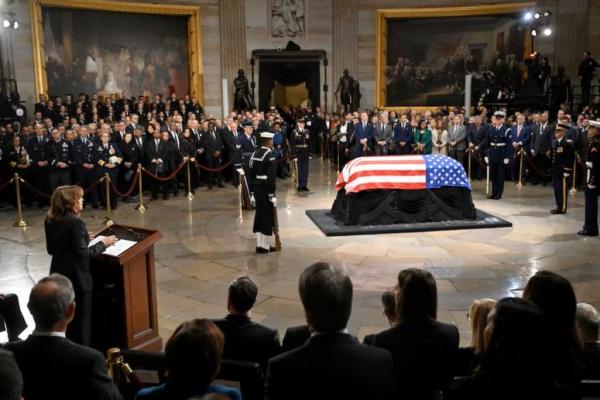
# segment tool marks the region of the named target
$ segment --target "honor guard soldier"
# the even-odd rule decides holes
[[[79,137],[73,141],[72,150],[72,157],[75,168],[75,173],[77,184],[87,189],[97,181],[98,177],[96,169],[97,160],[96,145],[94,140],[89,137],[87,126],[81,126],[79,132]],[[93,208],[98,208],[98,196],[97,191],[95,188],[84,194],[84,199],[87,204],[91,204]]]
[[[309,171],[309,161],[310,153],[309,155],[310,132],[304,129],[305,127],[305,120],[300,118],[297,122],[297,128],[292,132],[291,139],[292,152],[294,159],[297,163],[298,185],[297,190],[300,192],[308,192],[307,184]]]
[[[511,137],[510,128],[504,124],[506,114],[501,111],[496,111],[493,117],[493,121],[492,125],[488,127],[484,140],[481,144],[482,148],[487,149],[485,161],[489,166],[489,177],[492,182],[492,191],[488,196],[489,199],[500,200],[503,194],[505,175],[504,177],[505,167],[509,163]]]
[[[589,143],[585,155],[586,173],[584,177],[585,187],[585,223],[583,229],[577,233],[583,236],[598,236],[599,232],[598,225],[598,186],[600,183],[600,122],[590,120],[588,130]]]
[[[565,136],[569,126],[564,124],[559,123],[555,129],[555,138],[552,143],[551,148],[551,163],[552,161],[551,173],[556,203],[556,208],[550,211],[553,214],[565,214],[567,210],[568,193],[568,189],[571,185],[572,173],[572,169],[575,157],[573,142],[568,141]]]
[[[61,137],[60,131],[54,127],[51,131],[51,138],[47,144],[48,148],[49,166],[50,164],[49,179],[50,191],[52,194],[57,187],[71,184],[71,173],[70,169],[71,161],[71,147],[69,143]]]
[[[29,141],[27,150],[32,162],[32,173],[35,187],[39,190],[45,193],[49,193],[49,168],[48,137],[45,133],[44,127],[40,124],[36,124],[34,130],[35,134]],[[48,204],[49,201],[40,195],[37,196],[39,208],[45,204]]]
[[[242,123],[243,132],[239,133],[238,136],[239,144],[241,145],[242,157],[242,166],[246,177],[250,177],[250,169],[249,162],[252,155],[257,148],[257,138],[253,134],[253,126],[252,122],[248,122]],[[248,184],[247,190],[251,193],[251,182],[248,181],[248,179],[244,178],[246,183]]]
[[[110,134],[107,128],[103,127],[100,134],[100,143],[97,147],[97,163],[100,176],[108,175],[112,184],[116,185],[118,176],[119,166],[122,160],[121,151],[117,146],[110,142]],[[106,203],[106,182],[102,182],[100,185],[101,202],[104,207],[108,207]],[[116,197],[114,190],[109,190],[110,203],[111,209],[117,209]]]
[[[267,253],[277,251],[270,244],[273,233],[274,221],[273,211],[277,204],[277,200],[275,196],[276,184],[276,163],[275,156],[272,150],[274,133],[264,132],[260,134],[261,140],[261,147],[256,150],[252,155],[249,161],[250,173],[250,178],[252,190],[250,199],[252,204],[255,205],[255,215],[253,229],[257,239],[256,253]]]

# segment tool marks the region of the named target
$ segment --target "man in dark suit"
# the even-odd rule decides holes
[[[208,133],[203,136],[204,143],[202,144],[205,151],[207,167],[211,169],[216,169],[220,167],[220,160],[224,145],[221,135],[217,132],[214,123],[209,121]],[[223,188],[224,186],[221,181],[221,173],[212,171],[208,173],[208,188],[212,190],[212,186],[215,181],[218,187]]]
[[[373,145],[374,129],[372,125],[369,121],[368,113],[363,111],[360,115],[361,115],[361,121],[354,126],[354,133],[356,142],[354,149],[354,156],[357,157],[369,155],[373,150]]]
[[[311,335],[310,327],[307,325],[296,326],[287,328],[284,334],[282,342],[282,353],[284,353],[302,346],[310,339]]]
[[[352,283],[349,277],[340,269],[325,263],[315,263],[304,270],[299,279],[299,290],[307,321],[313,333],[308,342],[301,347],[273,358],[269,363],[266,380],[266,392],[268,400],[290,399],[376,399],[381,400],[392,399],[394,395],[393,362],[389,351],[360,344],[346,330],[352,307]]]
[[[13,353],[23,376],[24,385],[22,396],[28,400],[47,399],[106,399],[122,399],[118,390],[107,374],[106,363],[101,353],[88,347],[74,343],[65,337],[66,328],[73,318],[75,310],[75,297],[72,284],[67,278],[59,274],[53,274],[38,282],[31,291],[28,307],[36,324],[36,329],[25,341],[9,343],[4,347]]]
[[[541,182],[545,187],[549,180],[548,176],[551,145],[554,135],[554,125],[548,123],[548,112],[546,111],[540,115],[540,123],[535,125],[532,131],[531,148],[531,154],[534,159],[534,163],[537,168],[532,168],[531,178],[532,184],[535,185]]]
[[[161,133],[158,129],[153,132],[153,138],[147,144],[145,150],[145,160],[147,161],[150,172],[160,177],[168,176],[168,150],[166,144],[161,141]],[[149,182],[153,200],[158,198],[159,183],[157,180],[150,178]],[[163,198],[168,199],[167,186],[163,184],[162,186]]]
[[[223,353],[223,358],[232,360],[258,362],[265,371],[269,359],[278,354],[280,350],[278,331],[250,321],[250,312],[255,303],[258,291],[257,285],[247,276],[240,276],[229,285],[229,289],[227,306],[229,314],[224,318],[213,321],[221,330],[225,336],[225,345]]]
[[[18,366],[12,354],[5,350],[0,349],[0,399],[5,400],[20,400],[22,399],[21,395],[23,386],[23,378]]]

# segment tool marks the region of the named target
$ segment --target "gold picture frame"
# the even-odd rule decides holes
[[[463,16],[474,16],[508,14],[512,14],[532,8],[537,3],[533,2],[524,2],[520,3],[511,3],[495,5],[470,6],[452,7],[439,7],[396,9],[380,9],[376,10],[376,85],[375,104],[378,109],[383,110],[415,109],[420,110],[431,109],[438,107],[418,106],[398,106],[390,107],[386,105],[386,95],[385,74],[387,66],[387,21],[391,19],[432,18]]]
[[[36,95],[47,94],[48,86],[46,70],[44,36],[42,13],[44,7],[106,11],[128,13],[179,16],[187,16],[189,88],[189,94],[197,98],[200,103],[204,105],[203,76],[203,71],[200,22],[201,16],[201,10],[199,6],[153,4],[115,1],[65,0],[30,0],[31,25]]]

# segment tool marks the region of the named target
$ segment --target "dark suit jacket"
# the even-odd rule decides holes
[[[552,141],[554,137],[554,125],[547,123],[545,128],[541,133],[541,124],[536,124],[532,130],[531,149],[534,150],[536,155],[545,153],[550,150]]]
[[[29,336],[25,341],[8,343],[5,348],[13,353],[23,376],[24,383],[23,396],[28,400],[46,399],[77,400],[100,400],[121,399],[120,393],[107,374],[106,362],[102,354],[91,348],[74,343],[67,338],[55,337]]]
[[[287,352],[302,346],[310,339],[311,333],[307,325],[300,325],[302,326],[291,327],[286,329],[282,342],[282,352]]]
[[[169,166],[168,165],[169,162],[168,147],[165,141],[159,140],[158,149],[155,143],[155,139],[151,139],[146,143],[145,152],[145,159],[148,164],[151,168],[151,172],[155,173],[156,169],[155,164],[151,164],[152,159],[161,159],[165,165],[162,168],[165,170],[160,173],[164,173]]]
[[[203,139],[203,143],[202,147],[204,148],[208,156],[213,156],[214,152],[218,151],[222,151],[224,147],[223,140],[219,132],[216,129],[214,132],[214,138],[210,131],[204,134],[202,138]]]
[[[397,385],[396,399],[418,399],[423,400],[434,399],[435,393],[448,384],[452,376],[452,364],[458,350],[459,334],[455,326],[439,322],[432,319],[418,321],[404,320],[395,326],[378,334],[374,341],[375,346],[381,347],[390,351],[394,359],[395,380]]]
[[[265,371],[269,359],[280,352],[280,348],[278,332],[275,330],[253,322],[248,317],[231,314],[222,319],[212,321],[221,329],[225,337],[225,345],[223,358],[232,360],[258,362]]]
[[[368,147],[369,147],[370,151],[373,151],[373,144],[374,128],[373,126],[369,121],[364,129],[362,122],[358,122],[360,123],[354,125],[354,134],[356,142],[354,148],[354,152],[357,157],[362,155],[362,145],[359,140],[366,138]]]
[[[273,358],[269,363],[266,381],[266,391],[268,400],[342,399],[346,400],[359,399],[367,399],[388,400],[394,397],[393,360],[388,351],[360,344],[351,335],[338,333],[314,335],[304,346]]]
[[[47,217],[45,224],[46,243],[47,251],[52,257],[50,268],[51,273],[59,273],[64,275],[70,279],[73,284],[76,294],[81,291],[92,291],[92,276],[89,267],[90,259],[103,252],[106,248],[101,241],[88,248],[89,238],[88,231],[84,222],[79,217],[69,214],[60,221],[51,223]]]

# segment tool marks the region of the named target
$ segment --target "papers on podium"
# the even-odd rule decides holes
[[[107,247],[103,254],[114,256],[118,256],[130,248],[138,242],[134,241],[122,239],[119,239],[116,243],[111,246]],[[103,240],[106,237],[100,235],[91,240],[88,246],[88,248],[99,242]]]

